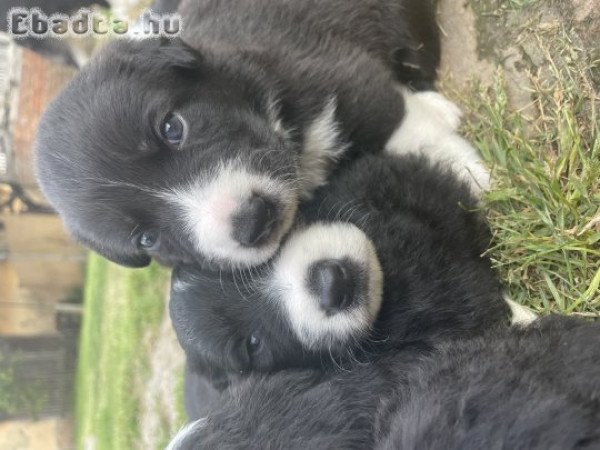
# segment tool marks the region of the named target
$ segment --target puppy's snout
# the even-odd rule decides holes
[[[233,229],[232,236],[237,242],[244,246],[251,247],[259,246],[268,240],[275,228],[276,222],[276,205],[268,199],[255,193],[251,198],[239,207],[232,217],[232,225]]]
[[[317,295],[319,299],[320,307],[328,314],[333,314],[349,307],[353,304],[356,296],[356,275],[355,270],[352,265],[346,262],[337,260],[324,260],[316,263],[310,268],[309,282],[311,290]]]

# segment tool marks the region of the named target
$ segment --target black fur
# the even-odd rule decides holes
[[[184,405],[187,415],[188,420],[196,420],[206,416],[210,411],[212,407],[216,407],[218,401],[220,397],[221,391],[215,388],[209,380],[198,371],[186,364],[184,376]]]
[[[270,375],[254,375],[237,383],[224,393],[216,406],[206,414],[207,425],[190,433],[184,441],[173,448],[178,450],[189,449],[307,449],[357,449],[370,448],[373,441],[373,425],[377,412],[379,399],[393,394],[396,377],[402,365],[399,356],[397,365],[393,358],[382,356],[377,364],[357,365],[353,369],[337,373],[314,370],[288,370]],[[403,361],[408,365],[416,363],[414,355],[407,353]]]
[[[305,226],[318,222],[349,222],[360,228],[373,242],[384,274],[382,307],[370,335],[355,340],[349,339],[320,348],[305,348],[292,330],[286,312],[280,305],[286,301],[285,294],[271,294],[268,281],[272,269],[244,274],[206,274],[191,266],[178,266],[173,274],[170,309],[174,327],[191,363],[210,377],[220,388],[227,383],[226,373],[233,375],[255,371],[271,371],[289,367],[325,367],[331,364],[342,365],[344,360],[360,357],[362,349],[371,354],[416,343],[436,342],[443,338],[476,334],[508,319],[508,308],[502,299],[499,282],[488,258],[482,257],[490,238],[487,227],[478,213],[467,209],[476,203],[466,185],[456,180],[453,174],[423,157],[380,156],[362,157],[341,170],[303,211]],[[248,341],[252,335],[261,340],[260,351],[249,352]],[[276,301],[267,300],[274,295],[283,297]]]
[[[440,345],[437,353],[410,371],[406,381],[410,395],[397,395],[394,401],[382,409],[379,449],[415,448],[473,449],[482,448],[541,449],[600,449],[600,324],[571,318],[555,316],[541,319],[524,329],[517,328],[507,332],[492,333],[486,337],[457,343],[447,342]]]
[[[169,14],[176,13],[181,2],[181,0],[155,0],[152,4],[150,8],[154,13],[161,14]]]
[[[41,119],[38,136],[37,163],[40,184],[73,235],[83,243],[119,264],[137,267],[147,265],[153,256],[163,263],[213,263],[224,269],[235,263],[201,254],[195,247],[179,207],[157,195],[206,177],[217,169],[220,161],[238,158],[249,170],[277,178],[293,192],[300,189],[304,131],[332,100],[336,100],[335,119],[340,131],[336,145],[343,149],[347,142],[352,143],[344,158],[351,158],[359,153],[379,151],[401,121],[404,104],[396,88],[397,80],[422,88],[431,88],[439,60],[439,35],[435,24],[433,0],[308,0],[285,2],[272,0],[230,1],[188,1],[179,6],[184,19],[184,40],[119,41],[109,44],[60,94]],[[186,141],[176,152],[157,136],[161,122],[174,110],[189,124]],[[140,248],[139,236],[146,231],[159,239],[151,248]],[[281,118],[284,130],[276,130],[275,123]]]
[[[217,406],[172,449],[245,449],[249,448],[324,449],[460,449],[600,449],[600,325],[563,317],[550,317],[539,320],[526,328],[496,329],[479,338],[445,342],[430,353],[411,348],[384,356],[368,365],[357,365],[351,370],[337,374],[288,370],[271,376],[254,376],[231,388]]]

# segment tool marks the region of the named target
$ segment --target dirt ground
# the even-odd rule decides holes
[[[443,49],[441,73],[442,80],[460,89],[476,78],[484,83],[490,83],[499,68],[503,70],[509,93],[509,100],[513,108],[526,111],[531,102],[527,70],[544,70],[539,64],[540,58],[538,47],[534,45],[536,37],[563,30],[567,38],[596,65],[589,68],[596,91],[600,88],[600,0],[439,0],[439,22],[443,36]],[[175,338],[166,314],[158,339],[151,349],[151,372],[147,398],[141,420],[144,430],[158,429],[157,425],[166,420],[174,427],[177,419],[175,404],[175,382],[182,372],[183,356]],[[146,435],[139,448],[155,448],[161,436]]]
[[[443,48],[441,74],[443,80],[449,80],[456,87],[461,88],[474,79],[489,84],[497,70],[501,69],[507,82],[509,100],[513,108],[525,111],[531,102],[527,71],[540,72],[544,77],[543,56],[540,52],[538,39],[553,40],[561,37],[568,40],[577,53],[572,56],[594,62],[589,69],[596,93],[600,92],[600,0],[439,0],[439,21],[443,37]]]

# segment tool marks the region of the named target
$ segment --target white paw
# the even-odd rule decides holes
[[[455,133],[460,123],[461,117],[461,111],[455,104],[445,98],[441,94],[434,92],[422,92],[416,93],[400,88],[399,93],[403,96],[405,104],[405,114],[399,126],[393,134],[386,145],[386,149],[391,153],[400,154],[415,153],[426,147],[434,146],[444,137]]]
[[[478,152],[468,141],[457,134],[453,134],[448,136],[440,141],[438,145],[424,150],[423,153],[430,157],[434,162],[447,162],[457,176],[468,183],[472,192],[477,198],[481,198],[482,193],[490,189],[490,174],[480,157]]]
[[[400,125],[393,134],[386,145],[386,151],[391,154],[401,155],[414,154],[422,154],[428,156],[434,163],[438,162],[449,166],[455,174],[469,183],[474,194],[479,198],[482,192],[489,189],[490,181],[489,173],[483,164],[477,151],[472,145],[457,133],[461,118],[461,111],[455,104],[437,92],[423,92],[415,93],[404,90],[400,90],[405,100],[405,115]]]
[[[445,123],[448,128],[456,131],[460,125],[463,114],[460,108],[453,102],[446,98],[441,93],[431,91],[412,93],[411,106],[418,105],[436,118],[431,120],[434,120],[439,123]]]

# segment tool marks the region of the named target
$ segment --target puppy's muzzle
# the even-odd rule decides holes
[[[231,218],[232,224],[232,238],[240,244],[246,247],[258,247],[269,241],[274,232],[276,231],[278,219],[277,208],[274,202],[267,198],[258,194],[254,194],[245,203],[241,205]]]
[[[313,264],[309,270],[309,277],[308,281],[310,290],[318,297],[320,308],[325,311],[327,315],[332,315],[343,310],[348,309],[355,304],[359,295],[357,281],[358,274],[356,269],[349,261],[330,259],[319,261]]]

